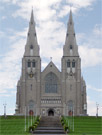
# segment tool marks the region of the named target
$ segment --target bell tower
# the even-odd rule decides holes
[[[78,53],[78,47],[76,41],[76,37],[74,28],[74,24],[72,15],[72,11],[70,11],[70,13],[69,18],[67,31],[66,36],[65,44],[63,48],[62,66],[62,90],[63,96],[62,94],[63,100],[63,104],[64,108],[63,109],[63,113],[66,115],[71,115],[73,112],[74,109],[75,115],[78,115],[82,113],[82,105],[81,101],[82,99],[81,94],[82,96],[81,81],[82,83],[81,76],[81,60]]]
[[[22,61],[22,74],[19,82],[17,86],[17,90],[18,92],[17,96],[19,100],[17,100],[18,109],[18,113],[23,114],[24,114],[24,108],[26,107],[27,112],[30,113],[39,115],[40,111],[40,85],[41,79],[40,81],[41,69],[41,60],[39,54],[39,46],[37,40],[37,34],[36,34],[34,18],[33,14],[33,10],[32,9],[31,16],[29,24],[29,28],[27,37],[27,41],[26,43],[24,55]]]

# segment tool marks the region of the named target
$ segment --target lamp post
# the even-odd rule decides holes
[[[29,127],[29,105],[28,107],[28,129]]]
[[[74,131],[74,102],[73,104],[73,133]]]
[[[26,131],[26,105],[25,107],[25,133]]]
[[[6,119],[6,104],[7,106],[6,102],[4,105],[3,103],[4,109],[4,116]]]
[[[99,105],[96,101],[96,117],[98,117],[98,115]]]

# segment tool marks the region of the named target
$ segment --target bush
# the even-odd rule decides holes
[[[62,126],[64,126],[64,124],[66,123],[62,122]]]
[[[64,126],[64,130],[67,131],[68,131],[68,126]]]
[[[33,132],[37,127],[40,121],[40,118],[37,116],[33,125],[34,126],[30,126],[29,128],[29,132]]]
[[[34,131],[35,127],[34,126],[30,126],[29,128],[29,132],[30,132]]]
[[[39,121],[37,121],[34,123],[38,125],[39,123]]]

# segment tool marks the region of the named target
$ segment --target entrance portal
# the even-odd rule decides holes
[[[51,108],[48,112],[48,116],[54,116],[54,112]]]
[[[69,116],[72,116],[73,115],[73,111],[70,110],[68,113]]]
[[[33,110],[30,110],[29,113],[30,116],[33,116],[34,114]]]

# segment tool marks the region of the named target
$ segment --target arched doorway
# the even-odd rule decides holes
[[[49,109],[48,112],[48,116],[54,116],[54,112],[53,109]]]
[[[73,111],[70,110],[68,113],[69,116],[73,116]]]
[[[33,110],[30,110],[29,113],[30,116],[33,116],[34,114]]]

